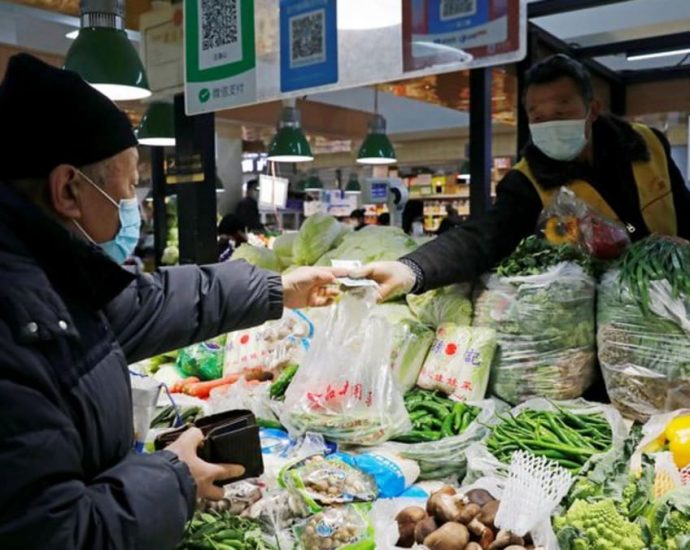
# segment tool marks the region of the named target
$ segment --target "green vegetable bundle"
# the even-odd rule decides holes
[[[444,394],[436,391],[430,391],[417,388],[405,394],[405,405],[412,423],[412,431],[395,439],[397,441],[408,443],[416,443],[428,441],[436,441],[445,437],[451,437],[462,434],[477,417],[480,412],[478,408],[461,402],[457,402],[447,398]]]
[[[284,369],[275,381],[271,385],[269,393],[270,393],[270,398],[276,400],[283,400],[288,387],[296,374],[299,367],[296,363],[291,363]]]
[[[513,253],[502,261],[495,270],[499,277],[508,277],[538,275],[551,267],[563,262],[574,263],[582,266],[588,274],[593,274],[593,265],[591,257],[578,248],[569,244],[555,245],[550,244],[545,240],[533,235],[522,240]]]
[[[177,413],[174,406],[170,405],[169,406],[163,407],[153,419],[150,424],[150,429],[176,427]],[[188,407],[181,409],[179,417],[182,424],[193,423],[202,413],[202,409],[199,407]]]
[[[178,546],[176,550],[274,550],[275,546],[265,542],[260,526],[257,521],[233,515],[226,511],[222,512],[216,511],[212,512],[197,512],[189,524],[182,541]]]
[[[550,267],[533,267],[540,273],[527,276],[504,277],[492,275],[484,279],[484,288],[476,298],[473,325],[494,328],[498,335],[498,348],[493,362],[489,386],[491,393],[512,404],[516,404],[532,397],[542,396],[558,400],[565,400],[580,397],[590,385],[594,377],[595,359],[595,281],[580,264],[566,262]],[[501,273],[511,273],[517,270],[504,268]]]
[[[689,246],[659,237],[652,237],[634,245],[622,260],[620,270],[614,270],[605,274],[599,287],[598,310],[598,353],[608,392],[613,404],[627,417],[645,422],[652,415],[681,406],[683,397],[690,394],[690,293],[685,279],[690,280],[690,265],[687,261]]]
[[[282,265],[277,255],[274,251],[267,248],[254,246],[247,244],[243,244],[232,253],[231,261],[243,260],[257,267],[276,272],[282,272]]]
[[[558,406],[556,412],[540,410],[525,410],[516,415],[497,416],[501,422],[495,426],[486,444],[490,452],[503,463],[509,464],[515,451],[524,450],[553,460],[565,468],[575,473],[579,472],[585,464],[592,456],[606,452],[612,447],[612,432],[610,424],[602,414],[576,415]]]
[[[443,324],[449,323],[461,326],[470,326],[472,318],[471,287],[459,284],[444,287],[418,295],[407,295],[408,305],[419,321],[431,327],[436,328]]]
[[[312,265],[323,255],[336,245],[345,233],[346,228],[333,217],[325,214],[317,213],[307,218],[300,229],[299,233],[293,243],[293,248],[292,261],[298,265]]]

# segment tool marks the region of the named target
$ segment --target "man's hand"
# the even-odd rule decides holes
[[[410,267],[398,261],[384,261],[380,262],[374,262],[352,272],[349,275],[354,278],[365,278],[373,280],[379,284],[379,301],[384,301],[404,295],[410,292],[414,287],[416,280],[415,274]]]
[[[231,479],[241,476],[245,470],[243,466],[232,464],[211,464],[200,459],[197,455],[197,449],[202,444],[204,437],[202,431],[194,427],[188,429],[180,435],[178,439],[165,449],[177,455],[179,459],[187,465],[196,483],[197,489],[197,498],[216,500],[222,499],[224,495],[224,490],[214,485],[215,481]]]
[[[282,277],[284,304],[287,308],[319,307],[331,304],[340,291],[333,286],[336,282],[336,278],[346,276],[347,271],[343,269],[324,267],[301,267]]]

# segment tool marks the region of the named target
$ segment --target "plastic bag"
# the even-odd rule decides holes
[[[439,390],[460,401],[474,401],[483,399],[485,395],[496,345],[496,333],[493,329],[464,327],[448,324],[439,326],[436,332],[436,339],[425,362],[417,382],[420,387],[431,390]]]
[[[301,433],[311,431],[322,433],[333,440],[363,445],[375,445],[399,433],[405,433],[411,426],[401,392],[396,386],[389,366],[393,342],[392,327],[387,320],[371,314],[377,298],[375,288],[355,293],[346,293],[337,305],[331,306],[326,329],[315,334],[311,346],[285,395],[284,413],[281,420],[292,432]]]
[[[376,546],[374,540],[374,530],[369,520],[369,506],[356,504],[325,509],[293,529],[301,550],[374,550]]]
[[[604,415],[611,427],[612,435],[611,449],[607,452],[593,455],[580,471],[580,475],[592,471],[594,476],[606,476],[611,466],[621,455],[624,450],[624,445],[628,432],[628,427],[619,412],[611,406],[578,399],[559,402],[559,406],[574,414],[583,415],[599,413]],[[484,476],[502,479],[506,479],[510,465],[501,462],[489,452],[484,440],[473,444],[466,451],[468,471],[465,481],[469,483]],[[525,402],[512,409],[509,413],[515,416],[525,410],[535,410],[556,411],[554,404],[545,399],[537,398]],[[502,421],[494,416],[488,425],[496,425]]]
[[[291,362],[299,363],[308,349],[314,332],[314,327],[309,318],[302,312],[298,310],[285,310],[281,320],[271,321],[257,327],[228,334],[225,349],[223,375],[227,376],[231,374],[240,373],[253,369],[272,370],[286,365]]]
[[[440,325],[449,323],[461,326],[470,326],[472,319],[471,286],[466,284],[456,284],[429,291],[420,295],[407,295],[407,302],[410,308],[419,321],[434,328],[438,328]]]
[[[187,376],[195,376],[203,380],[212,380],[220,378],[223,374],[224,350],[224,336],[210,341],[192,345],[181,350],[177,357],[176,366],[181,372]]]
[[[547,240],[553,244],[571,244],[579,247],[594,257],[606,260],[617,259],[631,243],[627,230],[622,223],[610,219],[600,213],[578,197],[568,187],[561,187],[550,204],[542,211],[538,223],[541,232]]]
[[[498,335],[498,347],[492,365],[489,392],[512,404],[516,404],[534,397],[547,397],[558,400],[573,399],[582,396],[593,380],[595,372],[595,280],[575,263],[561,263],[539,275],[501,278],[493,274],[483,279],[485,289],[476,297],[474,325],[494,328]]]
[[[377,485],[379,498],[393,498],[401,495],[416,482],[420,474],[420,468],[415,461],[406,459],[384,450],[376,449],[369,452],[358,454],[336,453],[331,457],[342,461],[372,477]]]
[[[651,452],[650,448],[658,447],[660,451],[664,445],[653,445],[659,441],[660,436],[664,436],[666,428],[671,421],[676,417],[690,415],[690,409],[679,409],[668,413],[658,414],[651,417],[644,425],[642,431],[642,438],[631,458],[630,463],[631,472],[638,475],[642,473],[642,457],[644,453]]]
[[[650,288],[651,312],[645,313],[626,286],[620,282],[618,270],[605,273],[599,288],[597,319],[598,323],[598,354],[608,393],[612,403],[628,418],[644,422],[652,415],[690,405],[690,330],[687,325],[690,318],[690,297],[673,298],[667,281],[652,281]]]
[[[464,477],[467,465],[465,451],[470,445],[483,439],[488,435],[489,431],[485,426],[494,418],[496,413],[508,408],[502,403],[494,399],[469,403],[480,408],[480,413],[472,424],[460,435],[444,438],[437,441],[406,444],[408,443],[390,442],[386,443],[384,448],[389,449],[403,457],[417,461],[421,470],[420,479],[437,479],[452,475]]]

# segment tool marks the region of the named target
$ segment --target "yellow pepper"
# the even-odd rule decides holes
[[[665,435],[668,440],[672,441],[678,437],[690,437],[690,415],[685,415],[681,416],[678,416],[669,422],[665,430]]]
[[[678,436],[670,441],[669,449],[673,456],[676,465],[680,470],[690,465],[690,434],[683,436]]]
[[[644,452],[650,454],[659,452],[663,450],[667,442],[666,435],[662,434],[651,442],[644,448]]]

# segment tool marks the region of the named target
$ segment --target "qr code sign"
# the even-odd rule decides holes
[[[290,67],[295,68],[321,63],[326,60],[325,41],[325,10],[319,10],[301,14],[290,19]]]
[[[238,25],[238,2],[241,0],[201,0],[201,36],[202,34],[201,46],[203,51],[214,49],[236,44],[239,40]]]
[[[441,0],[441,20],[445,20],[474,15],[477,11],[476,0]]]

